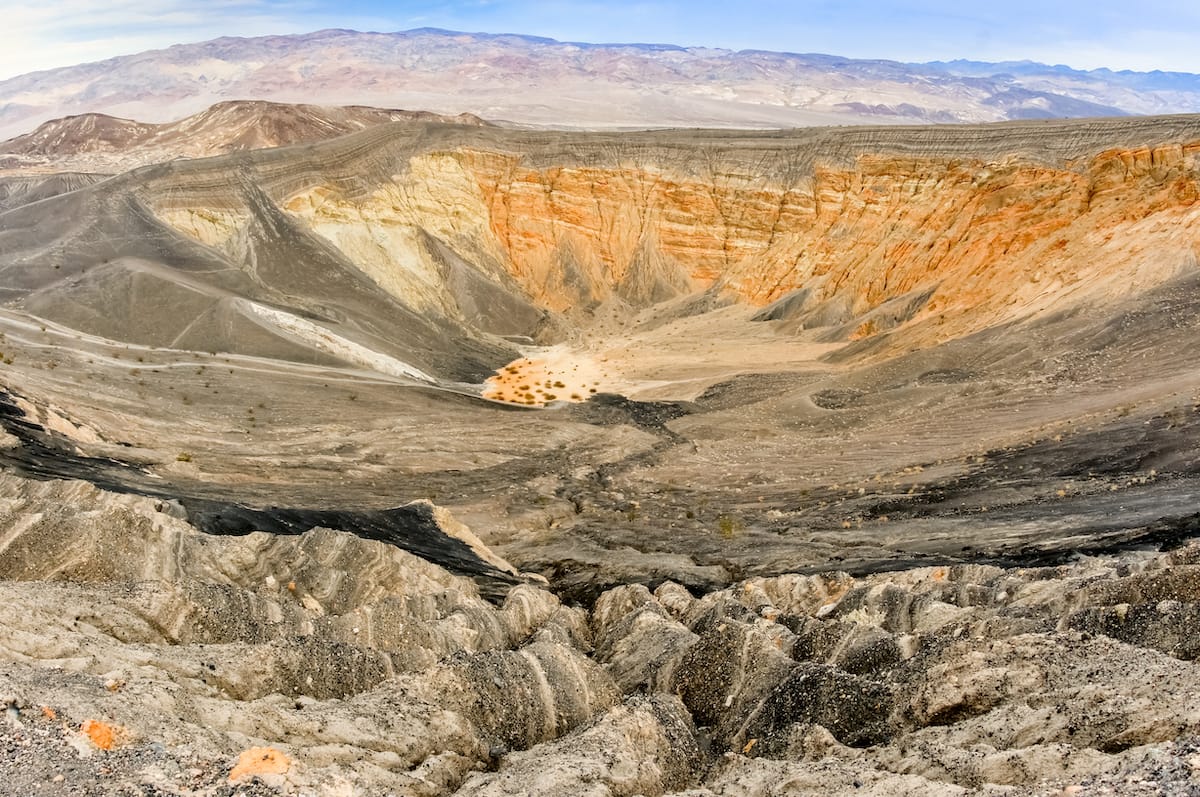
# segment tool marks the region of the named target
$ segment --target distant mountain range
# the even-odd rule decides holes
[[[425,112],[355,106],[350,107],[282,104],[264,101],[223,101],[201,112],[174,122],[155,124],[96,113],[83,113],[45,122],[32,131],[0,143],[0,172],[49,170],[100,173],[120,172],[136,166],[180,158],[204,157],[238,151],[317,142],[388,122],[407,121],[484,125],[485,121],[469,114],[446,116]]]
[[[1200,76],[1188,73],[1084,71],[1029,62],[990,63],[958,61],[917,64],[816,55],[649,44],[581,44],[527,36],[460,33],[431,28],[394,33],[328,30],[302,35],[218,39],[19,76],[0,82],[0,140],[25,133],[51,118],[95,112],[156,122],[181,118],[224,100],[271,100],[280,102],[422,108],[446,114],[472,113],[487,119],[520,124],[601,128],[673,126],[774,127],[871,122],[981,122],[1018,119],[1200,112]]]

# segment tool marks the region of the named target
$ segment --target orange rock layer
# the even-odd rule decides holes
[[[674,284],[699,289],[719,280],[749,303],[766,304],[796,289],[810,289],[810,304],[838,296],[852,315],[861,315],[888,300],[918,290],[934,291],[915,319],[943,323],[969,313],[974,327],[1033,312],[1064,298],[1101,299],[1156,284],[1195,264],[1200,251],[1200,203],[1195,143],[1129,151],[1108,151],[1081,162],[1052,167],[1013,158],[1005,161],[861,156],[852,168],[817,167],[814,174],[789,181],[777,179],[768,164],[761,175],[713,170],[701,179],[647,167],[581,167],[528,168],[515,154],[462,150],[452,156],[474,178],[486,208],[491,233],[512,275],[543,305],[560,311],[631,285]],[[855,330],[858,337],[875,333],[868,323]]]
[[[101,750],[110,751],[128,742],[130,735],[126,728],[97,720],[89,719],[82,722],[81,731],[95,747]]]
[[[278,776],[285,775],[292,766],[291,758],[281,751],[270,747],[252,747],[241,753],[228,778],[232,782],[256,776]]]

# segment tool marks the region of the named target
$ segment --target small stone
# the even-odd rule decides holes
[[[285,775],[292,766],[292,760],[283,752],[271,747],[254,747],[242,752],[227,778],[232,782],[251,777],[276,776]]]
[[[128,730],[120,726],[93,719],[88,719],[81,724],[81,731],[94,746],[101,750],[109,751],[123,744],[128,740],[130,735]]]

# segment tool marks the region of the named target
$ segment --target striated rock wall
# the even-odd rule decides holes
[[[863,131],[810,130],[756,136],[692,132],[629,135],[540,134],[499,131],[395,130],[394,138],[357,136],[342,143],[343,160],[298,172],[273,161],[256,165],[256,177],[287,210],[343,253],[388,292],[416,308],[454,310],[444,259],[429,244],[431,236],[502,291],[515,289],[538,306],[555,312],[585,307],[616,296],[640,307],[715,286],[748,304],[765,305],[804,291],[783,314],[806,326],[833,325],[840,340],[867,337],[897,325],[927,321],[922,338],[930,342],[1072,302],[1102,301],[1149,288],[1195,266],[1198,252],[1200,126],[1187,116],[1147,125],[1145,121]],[[222,244],[234,238],[238,213],[210,201],[187,205],[188,188],[173,187],[167,201],[154,201],[164,219],[204,242]],[[219,231],[208,218],[219,211],[223,225]]]
[[[1145,289],[1193,266],[1200,247],[1196,143],[1106,152],[1054,168],[1012,157],[998,160],[861,155],[852,167],[818,165],[811,176],[800,176],[794,168],[728,171],[713,163],[706,177],[680,174],[652,166],[529,168],[512,155],[469,151],[460,158],[479,184],[493,237],[514,277],[543,305],[560,310],[616,292],[643,303],[720,282],[744,301],[765,305],[797,290],[809,289],[807,308],[840,297],[852,316],[860,316],[893,299],[918,291],[933,291],[915,318],[978,314],[977,325],[1043,309],[1064,298],[1096,300]],[[635,288],[649,277],[650,290]]]

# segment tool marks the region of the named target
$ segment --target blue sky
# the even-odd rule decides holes
[[[1200,72],[1200,3],[1159,0],[987,0],[886,0],[877,3],[860,0],[611,0],[607,2],[551,0],[479,0],[388,2],[365,0],[55,0],[48,2],[0,0],[0,77],[222,36],[297,33],[332,27],[388,31],[430,26],[469,31],[528,33],[566,40],[600,42],[652,42],[825,53],[913,61],[965,58],[981,60],[1029,59],[1084,68],[1103,67]]]

